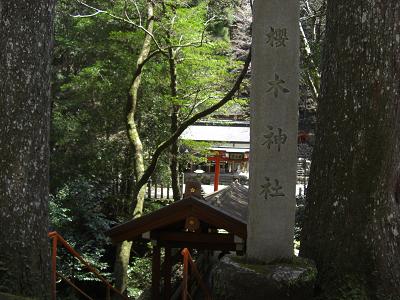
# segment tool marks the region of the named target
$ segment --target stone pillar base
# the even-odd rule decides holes
[[[314,265],[311,261],[304,259],[295,257],[291,260],[284,261],[268,264],[250,264],[246,262],[244,258],[232,256],[225,256],[216,264],[211,273],[213,300],[263,300],[267,299],[276,300],[309,300],[313,298],[314,287],[317,271]]]

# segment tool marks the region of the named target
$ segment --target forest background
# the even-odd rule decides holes
[[[156,1],[58,1],[55,22],[56,28],[54,58],[53,63],[50,185],[51,199],[51,228],[59,232],[92,264],[112,279],[114,265],[118,254],[104,234],[113,225],[130,219],[141,195],[134,186],[150,163],[154,152],[180,126],[193,116],[217,103],[231,91],[246,59],[251,40],[251,7],[248,1],[230,0]],[[321,43],[324,37],[325,2],[301,0],[301,95],[299,102],[301,125],[312,131],[315,121],[314,117],[319,92]],[[152,181],[166,184],[174,181],[174,169],[181,171],[188,161],[201,160],[192,153],[205,153],[208,144],[178,141],[161,154],[152,177]],[[126,285],[127,293],[137,297],[149,283],[151,244],[135,243],[132,248],[126,279],[121,279],[120,286]],[[95,281],[73,259],[64,257],[61,265],[61,272],[66,275],[72,275],[84,285],[95,287]],[[248,84],[249,70],[241,88],[234,91],[233,99],[217,112],[222,116],[232,105],[241,107],[245,116],[248,109]],[[128,116],[132,106],[132,98],[136,103],[133,120],[140,144],[133,138]],[[143,203],[145,213],[159,208],[163,203],[149,199]],[[143,167],[137,159],[138,147],[141,152]],[[74,298],[66,288],[64,297]],[[153,15],[149,19],[149,7]]]

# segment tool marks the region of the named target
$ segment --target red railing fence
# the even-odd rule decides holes
[[[181,253],[183,257],[183,279],[182,300],[192,299],[191,298],[189,291],[188,293],[189,270],[189,264],[190,266],[191,272],[194,276],[198,284],[203,291],[205,299],[208,300],[212,300],[210,291],[204,283],[198,270],[197,267],[190,254],[190,251],[186,248],[184,248],[181,252]]]
[[[57,293],[56,286],[57,276],[63,280],[83,296],[88,299],[93,300],[91,297],[84,292],[71,281],[58,272],[56,267],[57,263],[57,249],[59,245],[64,247],[69,253],[75,257],[86,267],[88,271],[94,274],[106,287],[106,298],[107,300],[111,299],[111,291],[117,294],[120,298],[126,300],[130,299],[115,288],[100,274],[98,270],[93,267],[87,262],[83,259],[81,255],[59,234],[54,230],[47,235],[52,239],[52,255],[51,262],[52,260],[51,271],[51,292],[52,300],[56,300]]]

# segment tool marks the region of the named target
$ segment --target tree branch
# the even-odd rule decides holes
[[[154,152],[149,165],[146,169],[143,176],[139,179],[135,187],[134,192],[134,199],[136,198],[140,190],[147,182],[154,171],[157,165],[158,160],[162,153],[175,141],[176,141],[186,128],[193,124],[198,120],[210,114],[220,108],[230,100],[232,99],[235,94],[239,89],[241,84],[247,73],[251,60],[251,52],[249,52],[242,70],[231,89],[219,102],[204,110],[194,115],[190,118],[183,122],[173,134],[166,140],[160,144]]]
[[[320,78],[320,74],[318,70],[312,57],[312,53],[310,45],[306,36],[301,22],[299,22],[300,34],[302,40],[304,45],[304,49],[306,57],[308,58],[311,65],[311,67],[317,74],[318,79]],[[314,81],[310,73],[310,71],[306,71],[306,80],[309,86],[313,96],[314,101],[317,102],[319,94],[317,83],[315,82]]]
[[[118,20],[129,24],[143,31],[148,35],[150,36],[156,46],[159,50],[163,50],[162,49],[158,42],[152,33],[147,30],[142,24],[137,24],[131,20],[131,19],[118,16],[108,11],[99,9],[88,4],[80,0],[75,0],[75,1],[84,6],[95,11],[93,14],[85,15],[76,15],[72,17],[89,17],[94,16],[98,14],[103,13],[116,20]]]

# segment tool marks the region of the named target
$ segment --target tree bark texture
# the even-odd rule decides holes
[[[301,244],[301,255],[316,260],[323,299],[400,299],[400,98],[400,2],[396,0],[362,0],[350,1],[328,1],[326,40],[323,57],[321,96],[318,109],[317,139],[313,157],[313,163],[307,197],[307,204]],[[354,298],[346,293],[351,291]]]
[[[49,150],[50,96],[50,68],[53,31],[53,21],[54,1],[15,0],[13,1],[0,1],[0,174],[0,291],[40,299],[48,299],[50,290],[49,245],[48,236]]]
[[[147,32],[144,38],[142,48],[138,56],[136,68],[134,76],[128,95],[127,115],[126,118],[128,138],[133,147],[134,163],[134,174],[137,183],[144,173],[145,168],[143,154],[143,146],[136,123],[135,117],[138,99],[138,93],[141,82],[143,66],[146,62],[150,52],[152,39],[151,34],[153,33],[154,21],[154,3],[149,0],[147,3]],[[116,282],[116,288],[124,293],[126,292],[127,282],[127,273],[132,243],[126,241],[119,244],[116,249],[116,260],[114,266],[114,274]],[[133,202],[135,206],[133,213],[133,218],[137,218],[142,215],[145,195],[145,186],[139,186],[135,184],[133,193],[134,197]]]

